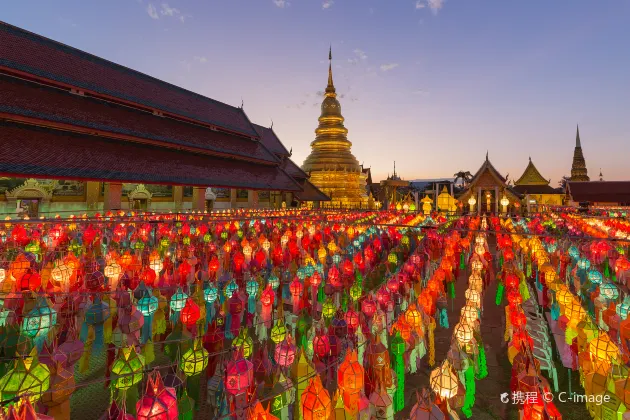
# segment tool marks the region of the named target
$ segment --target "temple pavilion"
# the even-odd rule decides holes
[[[292,162],[289,153],[272,128],[253,124],[242,107],[231,106],[0,21],[0,180],[0,213],[8,215],[19,213],[96,211],[120,209],[171,210],[247,207],[274,207],[297,205],[301,202],[316,202],[329,199],[308,180],[308,175]]]
[[[333,81],[332,64],[332,54],[329,50],[329,59],[328,82],[324,95],[315,140],[311,143],[312,151],[303,163],[302,168],[309,176],[310,182],[331,198],[331,204],[336,207],[344,207],[348,208],[367,207],[368,199],[366,179],[367,175],[351,151],[352,144],[347,138],[348,131],[344,124],[344,118],[341,113],[341,108]]]
[[[528,212],[534,211],[540,211],[545,205],[558,206],[563,205],[565,194],[560,188],[553,188],[550,184],[550,180],[545,179],[538,170],[532,161],[530,156],[529,162],[525,170],[519,179],[514,183],[513,190],[523,197],[524,204]]]

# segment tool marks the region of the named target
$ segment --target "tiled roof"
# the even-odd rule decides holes
[[[583,202],[620,203],[630,203],[630,181],[594,181],[586,182],[569,181],[567,184],[568,192],[574,202]]]
[[[255,129],[260,136],[260,140],[267,148],[278,156],[287,157],[290,155],[289,151],[285,147],[275,133],[272,128],[268,128],[261,126],[257,124],[253,124]]]
[[[550,182],[543,177],[535,166],[530,158],[527,166],[520,178],[514,183],[517,185],[525,185],[529,186],[536,185],[542,186],[550,184],[548,183]]]
[[[309,181],[305,179],[302,185],[303,191],[295,193],[296,198],[301,201],[330,201],[331,199],[326,195],[322,192]]]
[[[212,186],[221,187],[276,190],[301,192],[302,188],[280,168],[234,160],[115,140],[99,136],[92,136],[10,123],[2,122],[0,128],[0,174],[7,176],[26,176],[65,179],[75,179],[184,185]]]
[[[241,108],[234,107],[184,89],[131,69],[13,26],[0,21],[0,69],[57,85],[82,90],[89,94],[96,95],[118,100],[208,124],[251,137],[259,137]]]
[[[142,139],[170,145],[172,147],[187,147],[206,153],[231,156],[277,165],[279,160],[258,141],[239,136],[212,130],[208,127],[158,116],[136,109],[93,98],[80,96],[66,91],[16,79],[12,77],[0,75],[0,114],[9,119],[18,118],[22,119],[26,118],[37,124],[62,124],[87,129],[91,134],[95,131],[113,133],[126,138]]]
[[[533,185],[515,185],[511,187],[512,190],[520,194],[564,194],[560,189],[555,189],[549,185],[531,184]]]
[[[289,158],[284,158],[283,162],[282,162],[281,166],[288,174],[294,178],[299,179],[307,179],[308,175],[298,166]]]

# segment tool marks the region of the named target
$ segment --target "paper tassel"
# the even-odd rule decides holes
[[[499,283],[496,294],[495,299],[495,303],[498,307],[499,306],[502,304],[503,296],[503,292],[505,287],[503,283]]]
[[[455,292],[455,288],[454,281],[452,281],[448,283],[449,294],[450,298],[454,299],[456,294]]]
[[[485,350],[483,343],[479,342],[478,345],[478,352],[479,352],[477,360],[477,379],[484,379],[488,374],[486,357]]]
[[[464,270],[466,266],[465,261],[465,256],[463,252],[461,252],[460,255],[460,264],[459,266],[460,270]]]
[[[464,406],[462,407],[462,411],[467,418],[471,418],[472,414],[472,407],[474,406],[476,389],[475,385],[474,370],[474,366],[471,364],[465,372],[465,397]]]
[[[109,316],[111,317],[108,317],[103,326],[103,330],[104,342],[106,344],[110,344],[112,341],[112,330],[113,316]]]
[[[435,320],[431,317],[431,322],[429,326],[429,358],[428,362],[431,367],[435,365],[435,349],[434,336],[434,332],[436,325]]]
[[[153,334],[158,335],[165,334],[167,325],[166,324],[165,314],[163,309],[159,308],[153,315],[153,327],[152,325]]]
[[[143,348],[143,353],[145,360],[145,365],[148,365],[152,363],[155,359],[154,349],[154,345],[153,341],[149,339],[144,345]]]
[[[446,308],[442,308],[440,311],[440,326],[443,328],[448,329],[449,327],[448,316]]]

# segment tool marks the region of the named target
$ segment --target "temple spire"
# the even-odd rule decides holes
[[[576,138],[576,148],[581,148],[581,142],[579,132],[579,125],[577,125]]]
[[[326,92],[326,96],[336,96],[336,92],[333,81],[332,70],[332,48],[330,45],[329,52],[329,66],[328,79],[328,83],[325,92]]]

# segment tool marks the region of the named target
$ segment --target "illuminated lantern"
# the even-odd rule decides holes
[[[471,263],[471,267],[474,273],[475,272],[480,272],[483,268],[483,263],[480,261],[476,259]]]
[[[226,390],[230,395],[235,396],[243,393],[247,391],[254,381],[253,364],[243,357],[241,353],[238,350],[235,354],[234,359],[228,363],[226,371],[226,379],[225,384]]]
[[[600,290],[602,297],[604,297],[609,300],[615,300],[619,297],[619,292],[617,288],[614,284],[610,283],[606,283],[600,286]]]
[[[181,288],[178,288],[176,292],[171,296],[170,303],[170,307],[172,311],[177,312],[181,311],[185,306],[187,302],[188,298],[187,294],[183,292]]]
[[[363,390],[364,384],[364,369],[358,361],[357,351],[353,350],[347,353],[345,359],[340,365],[337,374],[338,382],[339,386],[343,391],[351,393],[358,393]]]
[[[27,395],[31,402],[35,402],[41,398],[42,394],[46,392],[49,388],[50,380],[50,370],[45,364],[39,363],[37,356],[37,350],[34,348],[28,357],[21,358],[16,358],[13,369],[9,370],[0,380],[0,399],[3,401],[9,401],[14,398]]]
[[[346,312],[345,317],[345,319],[347,326],[350,330],[354,331],[358,328],[359,324],[359,314],[351,308]]]
[[[276,344],[278,344],[284,340],[286,336],[287,331],[284,320],[280,317],[276,322],[276,323],[271,330],[271,340]]]
[[[226,286],[224,290],[224,294],[227,299],[231,298],[236,291],[238,291],[238,286],[234,280],[233,278]]]
[[[182,371],[188,376],[196,376],[205,370],[208,364],[209,358],[208,353],[204,347],[203,347],[201,339],[195,339],[192,347],[185,352],[182,357],[180,366]]]
[[[204,299],[207,303],[212,304],[217,300],[218,296],[218,291],[216,287],[212,284],[211,284],[205,289],[204,290]]]
[[[174,388],[166,387],[163,382],[159,371],[154,371],[149,376],[145,393],[140,400],[136,403],[137,420],[175,420],[179,418],[176,392]]]
[[[478,316],[478,310],[475,306],[471,305],[466,305],[461,309],[460,314],[462,319],[465,323],[469,325],[473,325],[476,320],[477,322]]]
[[[310,420],[329,419],[332,411],[332,406],[330,396],[327,390],[324,388],[318,375],[315,375],[309,382],[301,397],[302,416],[304,420]]]
[[[69,284],[70,278],[72,274],[72,269],[64,263],[59,260],[51,272],[51,277],[54,286],[61,288],[65,291],[67,291]],[[120,266],[117,264],[115,264],[118,269],[116,274],[113,267],[108,270],[111,265],[106,266],[105,271],[105,275],[113,282],[117,282],[118,278],[120,274]]]
[[[585,271],[589,269],[591,265],[591,262],[586,258],[580,258],[578,261],[577,265],[579,269]]]
[[[274,274],[271,274],[268,279],[268,285],[271,286],[272,289],[275,290],[279,287],[280,283],[280,281],[278,277]]]
[[[430,385],[434,392],[443,399],[449,399],[453,397],[457,394],[458,384],[458,380],[453,372],[449,361],[445,360],[442,365],[433,370],[430,375]]]
[[[323,358],[329,355],[331,351],[330,341],[328,336],[322,333],[322,331],[318,331],[318,333],[313,340],[313,348],[315,353],[318,357]]]
[[[454,334],[458,341],[460,346],[464,346],[469,343],[473,337],[473,329],[467,324],[459,322],[454,329]]]
[[[620,363],[622,360],[617,345],[613,343],[608,335],[604,333],[590,342],[589,345],[589,351],[598,361],[602,361],[612,363]]]
[[[479,292],[475,290],[469,289],[467,289],[465,293],[465,297],[467,301],[467,302],[475,306],[479,307],[481,303],[481,296]]]
[[[241,352],[243,357],[248,358],[252,355],[253,349],[253,341],[248,335],[247,329],[243,328],[239,333],[239,334],[234,340],[232,344],[237,349]]]
[[[148,289],[144,293],[143,297],[139,300],[137,304],[137,308],[145,317],[149,317],[153,315],[157,311],[159,303],[157,297],[153,296],[149,294]]]
[[[322,316],[326,319],[331,319],[334,315],[336,311],[336,307],[333,301],[329,298],[323,303],[322,308]]]
[[[293,364],[295,359],[296,347],[290,335],[286,337],[286,339],[276,346],[274,354],[274,359],[278,365],[285,369]]]
[[[362,311],[368,319],[371,319],[374,315],[375,314],[377,309],[376,304],[370,295],[367,299],[363,300],[362,304],[361,305],[361,309]]]
[[[57,312],[49,306],[45,298],[39,297],[36,305],[28,314],[24,316],[22,323],[21,333],[31,338],[39,338],[41,340],[45,339],[50,329],[56,325],[57,321]]]
[[[113,375],[113,380],[112,382],[115,388],[120,389],[127,389],[141,381],[143,377],[144,361],[144,356],[137,354],[134,346],[119,348],[117,357],[112,366],[111,371]]]
[[[291,294],[292,298],[293,311],[296,313],[299,311],[300,298],[303,292],[304,287],[302,283],[296,278],[289,284],[289,290]]]
[[[595,270],[590,270],[588,273],[587,277],[590,282],[597,285],[601,284],[603,277],[601,273],[599,271]]]
[[[200,309],[196,302],[192,298],[188,298],[184,307],[181,311],[180,316],[182,323],[188,327],[190,327],[196,324],[200,317]]]

